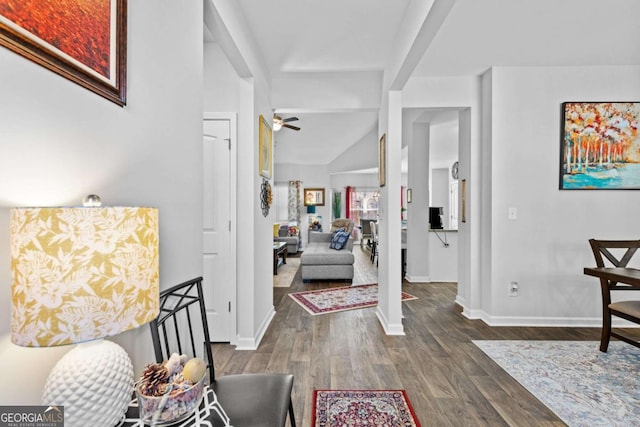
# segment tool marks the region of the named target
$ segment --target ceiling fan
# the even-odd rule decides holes
[[[302,128],[288,124],[288,122],[290,122],[300,120],[296,117],[292,117],[284,119],[277,115],[274,115],[273,120],[273,129],[274,131],[278,131],[283,127],[289,128],[298,131]]]

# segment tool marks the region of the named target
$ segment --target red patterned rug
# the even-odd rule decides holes
[[[407,396],[405,390],[314,390],[312,418],[311,427],[340,427],[345,426],[358,427],[421,427]]]
[[[288,295],[292,298],[311,314],[314,315],[376,306],[378,302],[378,284],[368,284],[366,285],[361,285],[291,293]],[[402,292],[402,300],[405,301],[419,299],[408,293]]]

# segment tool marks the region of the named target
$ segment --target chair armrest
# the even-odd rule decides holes
[[[351,237],[350,236],[344,248],[345,249],[351,251],[349,252],[353,252],[353,249],[354,239]]]

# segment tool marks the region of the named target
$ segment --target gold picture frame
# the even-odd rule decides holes
[[[76,8],[62,12],[56,2],[31,2],[31,7],[12,8],[0,1],[0,45],[48,69],[120,106],[126,105],[127,0],[95,0],[90,2],[72,2]]]
[[[271,179],[272,175],[272,130],[264,116],[260,115],[259,120],[259,175],[267,179]]]
[[[378,170],[379,186],[382,187],[386,185],[386,134],[383,134],[379,142],[379,165]]]
[[[325,206],[325,188],[304,188],[304,206]]]

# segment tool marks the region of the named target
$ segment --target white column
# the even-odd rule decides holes
[[[400,91],[390,91],[388,102],[388,124],[386,134],[386,185],[380,189],[381,210],[379,220],[379,269],[378,273],[379,289],[379,302],[376,314],[385,331],[389,335],[404,335],[402,321],[401,282],[401,225],[400,194],[402,182],[401,172],[402,144],[402,95]]]
[[[408,144],[408,185],[412,190],[412,203],[408,204],[407,239],[407,269],[406,278],[411,282],[430,282],[429,274],[428,213],[430,196],[429,192],[430,162],[429,155],[430,133],[430,126],[427,122],[413,125],[413,134]]]

